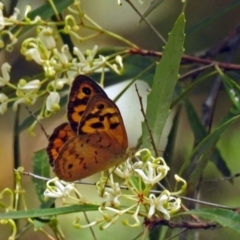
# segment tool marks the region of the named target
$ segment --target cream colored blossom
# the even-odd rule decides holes
[[[40,32],[38,36],[40,41],[41,41],[48,50],[54,49],[56,46],[56,42],[53,36],[53,29],[49,27],[43,27]]]
[[[50,92],[50,93],[47,98],[46,103],[46,107],[47,111],[54,112],[60,109],[60,105],[59,104],[60,100],[60,96],[58,92]]]
[[[0,114],[4,114],[7,110],[8,99],[8,95],[7,97],[4,93],[0,93]]]
[[[11,69],[11,67],[9,63],[5,62],[6,63],[3,63],[1,68],[2,72],[2,77],[0,77],[0,87],[4,86],[10,81],[10,77],[9,73]]]
[[[75,188],[73,184],[64,182],[65,181],[61,181],[56,178],[52,179],[47,182],[47,188],[44,192],[44,196],[46,197],[57,198],[64,198],[68,196],[71,192],[75,190]],[[53,183],[54,183],[54,186],[50,185]]]

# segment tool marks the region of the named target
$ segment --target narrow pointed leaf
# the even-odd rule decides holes
[[[207,135],[206,131],[201,122],[197,114],[190,101],[189,101],[186,97],[184,101],[188,119],[194,136],[195,144],[196,145],[202,141]],[[221,155],[221,154],[217,148],[216,147],[213,151],[212,155],[209,158],[209,160],[213,162],[218,169],[223,175],[224,176],[229,176],[231,173],[225,161]],[[202,165],[203,169],[200,169],[200,165],[197,166],[198,170],[199,171],[203,171],[206,165],[204,164]]]
[[[201,159],[201,158],[209,149],[213,149],[215,146],[219,138],[224,131],[235,122],[240,119],[240,115],[239,115],[235,117],[234,117],[222,124],[218,127],[209,135],[200,142],[193,151],[191,155],[184,163],[181,169],[180,170],[179,175],[182,175],[182,173],[186,168],[188,165],[188,172],[191,179],[192,174],[194,174],[195,179],[197,174],[199,178],[201,173],[202,172],[198,172],[196,166],[200,163]],[[191,165],[188,164],[191,163]]]
[[[94,211],[98,210],[99,206],[95,205],[88,204],[84,205],[77,205],[64,207],[54,208],[35,209],[24,211],[16,211],[4,213],[0,213],[0,219],[13,219],[32,218],[39,217],[52,216],[56,215],[73,213],[77,212],[88,211]]]
[[[149,127],[152,132],[154,141],[157,146],[159,145],[161,135],[167,119],[169,115],[170,105],[175,87],[178,77],[178,72],[182,55],[183,53],[184,33],[185,21],[184,14],[181,14],[174,26],[172,31],[169,35],[168,43],[166,45],[164,49],[163,55],[159,63],[157,64],[152,87],[151,91],[147,99],[147,107],[146,114],[148,122]],[[149,138],[149,133],[144,122],[142,125],[143,134],[142,136],[143,146],[151,149],[151,142]]]
[[[229,97],[234,105],[239,111],[240,109],[240,87],[235,81],[230,78],[219,69],[220,74],[222,79],[222,81],[227,92],[229,96]]]

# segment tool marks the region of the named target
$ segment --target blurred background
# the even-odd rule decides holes
[[[186,27],[185,54],[194,55],[218,44],[233,29],[239,24],[240,8],[238,6],[217,18],[206,26],[197,29],[197,24],[207,17],[228,8],[231,1],[227,0],[204,0],[200,1],[192,0],[187,3],[186,14]],[[82,8],[92,19],[104,28],[128,39],[144,49],[161,51],[163,44],[151,29],[143,22],[139,23],[139,17],[126,1],[122,1],[122,5],[118,7],[117,0],[113,1],[102,0],[94,1],[81,0]],[[7,113],[0,117],[0,190],[7,187],[14,188],[13,159],[13,128],[15,112],[9,109]],[[126,94],[117,103],[122,113],[127,130],[131,147],[135,145],[141,134],[141,127],[142,115],[140,111],[139,101],[134,87],[128,90]],[[203,183],[202,199],[208,201],[231,206],[239,206],[239,179],[235,179],[234,184],[224,181],[213,183]],[[166,39],[181,11],[183,5],[180,0],[168,0],[159,5],[147,18]],[[229,129],[220,140],[219,145],[223,156],[228,159],[227,163],[233,174],[240,171],[240,163],[239,159],[240,153],[239,143],[240,139],[239,128],[239,123]],[[34,138],[25,131],[21,135],[20,143],[21,157],[21,165],[28,171],[32,172],[32,165],[31,160],[34,152],[47,146],[47,140],[39,126],[36,126]],[[26,75],[33,75],[39,72],[39,67],[33,62],[27,62],[19,53],[20,45],[16,45],[12,53],[1,51],[1,63],[7,61],[12,65],[11,78],[17,80]],[[175,154],[175,162],[173,171],[177,172],[185,158],[187,157],[193,146],[193,137],[187,120],[183,110],[180,121],[180,126],[177,136],[177,146]],[[107,231],[99,231],[97,227],[93,228],[99,239],[109,238],[109,234],[116,240],[124,239],[123,234],[127,233],[126,239],[132,239],[138,235],[144,227],[130,230],[120,224],[112,225]],[[93,239],[89,230],[80,230],[72,227],[71,223],[76,217],[72,215],[64,215],[59,217],[60,222],[66,222],[70,224],[62,224],[63,233],[71,240],[84,239]],[[83,52],[87,49],[91,49],[97,44],[99,48],[113,46],[124,46],[121,42],[102,35],[87,42],[75,43]],[[202,104],[212,83],[211,78],[191,93],[191,99],[199,113],[201,114]],[[211,239],[216,239],[220,240],[230,236],[232,240],[240,238],[230,229],[219,229],[212,232],[200,230],[200,239]],[[29,209],[38,207],[39,203],[30,177],[23,176],[23,185],[26,190],[26,198]],[[65,107],[49,119],[45,119],[41,122],[49,135],[57,125],[65,121]],[[229,109],[230,103],[225,93],[221,91],[213,122],[219,122]],[[221,176],[216,170],[212,163],[209,163],[205,172],[205,179],[214,179]],[[117,94],[128,82],[124,82],[106,89],[107,94],[113,99]],[[43,4],[46,1],[28,1],[22,0],[17,4],[21,12],[26,4],[30,4],[33,9]],[[45,236],[30,230],[25,234],[23,239],[33,239],[38,240],[47,239]],[[146,102],[148,85],[142,81],[138,81],[137,84],[141,95]],[[139,1],[131,0],[140,12],[144,11],[152,1],[144,0],[142,5]],[[95,198],[97,196],[91,196],[91,189],[95,195],[95,187],[80,186],[81,191],[86,192],[87,196]],[[6,239],[10,231],[7,226],[0,225],[1,239]],[[22,120],[26,118],[29,114],[23,106],[20,111]],[[164,147],[169,126],[166,126],[166,132],[163,138],[162,145]],[[239,51],[234,58],[234,63],[239,64]],[[93,176],[85,181],[95,181],[98,176]],[[10,1],[2,1],[7,9]],[[95,218],[95,213],[90,213],[89,218]],[[28,31],[28,36],[32,35]],[[171,124],[171,118],[168,123]]]

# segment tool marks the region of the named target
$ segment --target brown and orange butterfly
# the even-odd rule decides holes
[[[125,160],[127,156],[128,141],[126,131],[120,111],[114,102],[110,99],[99,85],[87,76],[79,75],[74,80],[71,87],[67,107],[67,114],[68,122],[64,123],[57,127],[49,138],[49,143],[46,151],[49,156],[49,161],[59,179],[67,181],[73,181],[85,178],[96,173],[117,165]]]

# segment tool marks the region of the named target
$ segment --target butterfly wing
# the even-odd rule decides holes
[[[60,150],[67,141],[77,133],[77,128],[81,119],[81,117],[89,101],[94,94],[99,93],[103,94],[103,95],[107,96],[104,91],[95,81],[88,77],[83,75],[78,75],[74,80],[71,87],[69,95],[68,105],[67,107],[68,111],[67,116],[70,123],[64,123],[59,126],[55,128],[52,134],[49,138],[49,143],[46,150],[49,157],[49,162],[52,167],[54,161],[58,155]]]
[[[85,76],[80,75],[74,79],[70,92],[68,105],[67,107],[69,124],[65,123],[56,128],[49,139],[49,143],[47,150],[50,160],[50,164],[54,167],[54,171],[59,178],[68,181],[72,181],[81,179],[116,165],[125,160],[127,153],[128,142],[125,127],[118,107],[108,98],[106,94],[97,83]]]
[[[128,143],[127,136],[123,120],[120,112],[116,104],[110,99],[104,95],[100,94],[95,94],[91,99],[88,104],[86,109],[82,116],[82,118],[78,128],[78,133],[81,137],[83,134],[104,133],[109,136],[111,140],[119,144],[119,147],[126,149],[128,147]]]
[[[68,181],[73,181],[82,179],[101,171],[106,170],[112,166],[117,165],[125,160],[127,156],[126,149],[119,148],[119,144],[111,140],[109,136],[104,133],[95,133],[93,134],[85,134],[80,136],[82,137],[75,136],[68,141],[63,147],[60,151],[54,163],[54,170],[57,176],[61,179]]]
[[[60,151],[54,163],[54,170],[59,178],[68,181],[78,180],[89,176],[119,164],[125,160],[127,155],[127,149],[128,145],[127,136],[123,121],[119,110],[114,102],[104,95],[100,94],[95,94],[90,100],[82,116],[82,118],[78,128],[78,134],[67,141],[64,146]]]
[[[47,148],[46,151],[49,157],[49,162],[51,166],[54,166],[54,161],[57,157],[61,149],[66,142],[75,135],[70,126],[67,122],[66,122],[56,127],[58,128],[55,128],[52,134],[49,138],[49,143]]]
[[[105,96],[107,96],[103,89],[98,85],[95,81],[88,77],[83,75],[80,75],[75,78],[73,82],[70,90],[68,103],[67,107],[68,113],[67,111],[67,116],[69,123],[71,127],[74,132],[77,132],[77,129],[82,116],[87,106],[89,101],[95,94],[100,93]]]

